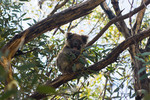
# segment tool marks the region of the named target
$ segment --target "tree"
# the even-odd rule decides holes
[[[65,84],[64,83],[77,78],[79,82],[82,75],[86,81],[89,77],[89,76],[96,77],[92,75],[100,74],[100,71],[105,68],[104,75],[106,79],[102,97],[100,93],[100,99],[122,98],[119,89],[124,87],[122,86],[129,76],[125,76],[125,68],[119,66],[125,66],[127,59],[123,59],[123,55],[121,53],[128,48],[129,53],[131,57],[131,67],[134,73],[133,79],[134,79],[134,88],[135,94],[131,93],[133,89],[133,85],[129,84],[128,87],[130,91],[128,96],[131,98],[135,96],[136,100],[140,100],[144,96],[146,96],[146,93],[143,93],[143,90],[149,93],[149,78],[148,80],[149,70],[147,66],[150,63],[145,61],[149,59],[149,43],[150,39],[143,41],[141,40],[148,38],[150,35],[149,23],[145,22],[142,26],[142,21],[146,11],[146,7],[150,2],[149,0],[143,0],[140,6],[126,14],[122,15],[122,11],[119,6],[118,0],[111,0],[115,14],[112,11],[104,0],[88,0],[80,3],[76,5],[74,1],[65,0],[62,2],[58,2],[54,8],[54,9],[48,16],[48,17],[36,23],[34,19],[35,24],[23,31],[20,24],[22,20],[29,20],[30,18],[23,19],[24,13],[18,18],[17,16],[17,12],[21,12],[20,8],[22,4],[16,4],[15,2],[11,3],[9,0],[7,1],[1,1],[2,8],[1,12],[5,11],[5,13],[1,13],[1,20],[2,24],[1,33],[1,42],[3,43],[1,46],[1,59],[0,61],[2,73],[1,78],[2,82],[0,84],[2,89],[1,93],[5,92],[0,98],[8,98],[12,94],[14,94],[14,98],[26,98],[28,97],[38,99],[43,98],[51,95],[50,99],[60,97],[66,95],[70,95],[70,98],[76,98],[81,99],[88,98],[88,96],[83,96],[77,97],[82,94],[81,88],[77,91],[70,94],[66,94],[60,91],[68,87],[75,87],[74,82],[69,84]],[[98,15],[97,11],[91,11],[95,8],[100,5],[103,10],[110,20],[103,28],[99,26],[96,30],[100,29],[100,32],[90,41],[88,43],[83,54],[85,56],[89,59],[88,61],[89,66],[80,71],[65,75],[58,75],[59,72],[55,66],[55,58],[59,51],[62,47],[64,43],[61,39],[57,39],[51,38],[50,43],[47,43],[46,38],[47,40],[48,36],[44,35],[45,32],[50,31],[54,29],[53,35],[60,34],[60,32],[65,33],[61,28],[62,25],[69,23],[67,31],[71,31],[71,29],[77,26],[84,19],[88,19],[91,14],[95,12],[97,16]],[[115,43],[113,46],[110,42],[111,49],[113,47],[110,51],[109,46],[100,46],[96,42],[110,27],[111,31],[103,40],[109,41],[113,36],[113,29],[116,25],[117,29],[118,29],[125,39],[122,43]],[[123,77],[123,80],[120,80],[120,86],[113,90],[113,77],[109,74],[115,74],[115,72],[119,74]],[[55,12],[69,4],[75,5],[60,12],[57,13]],[[43,63],[39,57],[46,56],[46,63]],[[77,18],[81,18],[77,24],[73,25],[73,20],[79,19]],[[129,18],[130,29],[124,20]],[[46,0],[41,0],[39,4],[42,8],[42,3]],[[122,73],[116,70],[118,68],[123,69]],[[136,19],[134,22],[132,16],[136,14]],[[12,5],[10,9],[4,10],[6,9],[8,5]],[[13,73],[12,67],[16,71],[13,76]],[[93,27],[93,29],[88,33],[92,33],[92,31],[97,27]],[[12,15],[6,11],[12,11]],[[15,28],[17,24],[17,28],[20,27],[20,30]],[[109,96],[106,95],[106,92],[109,92]],[[7,40],[7,36],[12,37]],[[17,82],[22,85],[17,86]],[[85,83],[81,85],[83,87],[85,87]],[[54,89],[60,87],[58,91]],[[131,1],[131,7],[134,5]],[[15,33],[19,33],[17,35],[13,36]],[[116,92],[118,95],[112,94]],[[109,80],[110,85],[107,85]],[[18,10],[11,10],[15,8]],[[104,15],[100,13],[100,16]],[[115,23],[115,26],[111,25]],[[87,81],[87,87],[89,84]],[[32,93],[33,90],[36,93]],[[7,81],[4,83],[5,79]],[[63,84],[65,86],[60,86]],[[97,23],[99,23],[99,19]],[[107,22],[108,20],[104,21]]]

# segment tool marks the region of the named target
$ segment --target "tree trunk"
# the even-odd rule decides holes
[[[149,86],[148,77],[142,80],[140,80],[140,76],[141,77],[146,74],[146,66],[144,66],[142,62],[135,58],[135,56],[136,56],[141,53],[141,51],[139,47],[139,43],[135,40],[134,39],[134,44],[129,47],[129,52],[131,56],[132,64],[132,66],[134,74],[133,79],[134,77],[134,86],[135,92],[137,92],[136,100],[141,100],[142,96],[143,97],[142,93],[138,93],[138,91],[143,89],[147,91],[148,92],[150,91]],[[125,38],[126,39],[130,38],[129,37],[134,35],[138,33],[140,29],[141,24],[145,11],[146,8],[143,9],[138,13],[135,24],[134,24],[133,28],[134,29],[129,29],[126,24],[123,20],[118,22],[119,23],[115,23],[115,24],[120,32],[122,33]],[[111,19],[115,17],[115,15],[107,5],[106,2],[102,2],[104,3],[101,3],[101,6],[103,10],[104,10],[107,15],[109,19]],[[112,4],[117,16],[122,16],[121,13],[121,11],[119,7],[119,1],[117,0],[111,0]],[[145,68],[145,69],[142,73],[138,74],[139,70],[143,68]],[[149,0],[143,0],[141,4],[141,5],[147,1]],[[143,51],[147,51],[146,48],[145,50],[141,50]],[[132,28],[132,26],[130,27]]]
[[[2,54],[3,54],[0,60],[0,63],[3,67],[8,75],[7,76],[6,81],[6,85],[13,81],[14,80],[12,75],[11,60],[13,56],[14,56],[18,49],[28,42],[39,36],[44,33],[65,24],[83,16],[87,15],[87,14],[91,13],[91,9],[92,10],[96,7],[102,2],[105,0],[88,0],[84,2],[79,4],[76,6],[71,7],[65,10],[58,13],[54,14],[51,16],[49,16],[43,20],[30,27],[24,31],[16,35],[5,45],[3,47],[1,50]]]

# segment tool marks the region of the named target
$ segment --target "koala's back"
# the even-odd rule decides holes
[[[73,72],[72,68],[73,70],[73,66],[75,63],[76,70],[81,69],[82,66],[83,68],[84,64],[82,64],[77,60],[78,61],[74,61],[76,60],[78,55],[79,55],[80,52],[78,51],[74,51],[73,49],[64,47],[62,51],[58,54],[57,61],[56,59],[57,66],[62,73],[69,73]]]
[[[82,61],[86,62],[85,58],[83,57],[81,57],[79,56],[83,47],[84,47],[87,41],[87,39],[88,37],[84,35],[80,35],[71,33],[67,33],[65,46],[63,48],[59,53],[57,57],[56,62],[57,66],[62,73],[69,73],[73,72],[73,69],[75,69],[75,71],[82,69],[85,65],[84,63],[79,60],[83,59]]]

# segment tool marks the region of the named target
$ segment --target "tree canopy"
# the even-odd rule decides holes
[[[46,98],[51,100],[55,99],[88,100],[107,100],[131,99],[142,100],[142,98],[149,100],[150,96],[150,89],[149,85],[150,81],[149,77],[150,73],[150,68],[149,66],[150,62],[149,58],[150,52],[150,22],[149,24],[150,14],[149,6],[150,0],[143,0],[139,1],[131,0],[1,0],[0,5],[0,45],[0,99],[42,99]],[[86,57],[87,60],[86,67],[79,71],[76,71],[71,74],[61,74],[61,73],[56,66],[56,58],[59,52],[63,47],[65,43],[65,33],[70,32],[87,35],[89,36],[89,40],[83,51],[82,56]]]

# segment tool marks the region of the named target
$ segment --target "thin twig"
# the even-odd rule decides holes
[[[85,15],[84,17],[80,19],[80,21],[76,24],[72,26],[70,25],[72,24],[71,22],[68,28],[68,32],[71,32],[69,31],[78,26],[78,24],[80,24],[86,17]]]
[[[91,32],[92,34],[92,32],[95,28],[99,22],[101,18],[100,16],[99,18],[93,27],[88,34],[88,36]]]
[[[118,16],[109,21],[103,29],[90,41],[86,46],[86,47],[89,46],[90,46],[96,42],[104,33],[110,26],[116,22],[123,20],[130,17],[131,16],[132,16],[137,13],[142,9],[145,7],[144,4],[142,5],[137,8],[136,8],[132,11],[122,16]],[[148,3],[148,0],[145,4],[148,5],[150,1]]]
[[[106,76],[106,79],[104,89],[104,94],[102,98],[102,100],[106,99],[105,98],[107,85],[108,79]]]
[[[89,74],[95,73],[100,71],[100,70],[104,68],[108,65],[116,61],[117,58],[121,52],[122,52],[130,46],[130,45],[134,44],[133,38],[134,39],[138,42],[147,37],[150,36],[150,28],[148,28],[148,29],[137,34],[131,37],[130,37],[121,43],[116,47],[112,50],[112,52],[105,57],[105,58],[100,61],[95,63],[95,64],[92,65],[87,68],[83,68],[82,70],[75,72],[71,74],[67,74],[61,75],[56,78],[52,81],[47,81],[46,85],[50,86],[54,88],[58,88],[61,85],[69,81],[80,77],[84,75],[84,74],[81,75],[81,73],[85,73],[86,75]],[[37,99],[36,98],[40,99],[45,97],[47,96],[46,94],[42,94],[35,92],[34,94],[29,97],[33,98]]]
[[[60,4],[59,5],[60,1],[58,2],[54,9],[48,16],[49,16],[53,15],[56,11],[65,5],[69,0],[64,0],[64,2],[63,2]]]

